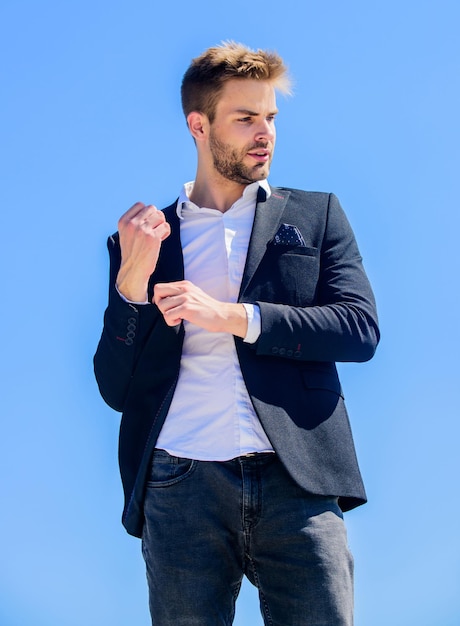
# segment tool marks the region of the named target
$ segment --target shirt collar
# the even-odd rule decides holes
[[[264,194],[262,194],[263,201],[269,198],[271,194],[271,189],[268,182],[266,179],[254,182],[246,186],[240,199],[243,198],[247,201],[257,201],[259,190],[263,190]],[[184,204],[196,211],[201,209],[197,205],[190,201],[189,197],[193,189],[194,181],[191,181],[184,184],[180,193],[177,204],[176,211],[179,219],[183,219],[182,212]]]

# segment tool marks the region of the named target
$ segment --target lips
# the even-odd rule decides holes
[[[248,155],[257,160],[257,161],[264,162],[268,161],[270,157],[270,151],[267,149],[259,149],[248,152]]]

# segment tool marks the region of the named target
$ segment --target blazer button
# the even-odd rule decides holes
[[[271,349],[272,354],[276,355],[277,353],[278,355],[279,349],[279,348],[275,346],[276,347],[272,347],[272,351]]]
[[[301,355],[302,354],[301,351],[296,351],[294,354],[295,359],[296,358],[299,358]]]
[[[286,349],[282,347],[282,348],[279,349],[279,355],[284,356],[286,353]]]
[[[293,353],[293,351],[294,350],[288,349],[286,353],[286,354],[288,357],[292,357]]]

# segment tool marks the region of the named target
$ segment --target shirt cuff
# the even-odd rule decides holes
[[[246,303],[242,303],[245,308],[247,314],[248,326],[246,335],[244,338],[244,342],[252,344],[256,342],[259,337],[261,333],[261,317],[259,305],[255,305]]]
[[[118,293],[122,300],[124,300],[126,303],[140,305],[144,305],[149,304],[148,300],[146,299],[145,301],[141,302],[132,301],[127,299],[119,290],[117,286],[118,285],[115,285],[117,293]]]

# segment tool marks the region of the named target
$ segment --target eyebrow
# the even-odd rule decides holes
[[[251,116],[256,116],[261,115],[260,113],[252,111],[248,109],[237,109],[233,112],[236,114]],[[273,110],[275,111],[269,113],[268,115],[275,115],[278,113],[278,109]]]

